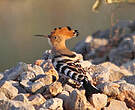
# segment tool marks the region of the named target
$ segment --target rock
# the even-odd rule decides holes
[[[110,61],[119,66],[122,65],[122,64],[127,62],[134,58],[135,54],[135,35],[134,34],[130,34],[128,37],[124,37],[122,41],[120,43],[118,47],[119,48],[112,49],[109,55],[109,57]]]
[[[74,51],[83,55],[83,57],[85,53],[86,55],[90,50],[90,43],[92,40],[92,36],[88,36],[86,39],[77,43],[74,48]]]
[[[131,72],[133,73],[131,74],[135,74],[135,59],[130,61],[126,63],[125,63],[121,66],[122,70],[124,68]]]
[[[38,81],[36,82],[34,82],[30,85],[30,89],[32,93],[39,92],[37,93],[42,93],[44,90],[44,84],[42,82]]]
[[[65,91],[63,91],[56,97],[61,99],[65,102],[69,95],[69,92]]]
[[[65,84],[63,88],[64,91],[68,91],[70,94],[74,89],[74,88],[67,84]]]
[[[17,95],[13,100],[20,101],[26,103],[28,103],[29,102],[26,96],[24,96],[26,95],[21,93]]]
[[[62,84],[59,82],[55,82],[49,86],[49,92],[50,92],[52,96],[56,96],[58,94],[62,92],[63,88],[62,89]]]
[[[97,54],[95,54],[95,50],[108,44],[108,41],[106,39],[102,38],[103,39],[99,38],[95,38],[91,36],[88,36],[86,39],[80,42],[75,46],[74,50],[78,53],[82,54],[84,59],[86,60],[87,58],[87,60],[94,57],[95,59],[97,56]],[[101,53],[103,54],[103,50],[102,52],[98,52]]]
[[[124,80],[128,83],[133,84],[135,85],[135,75],[131,75],[133,76],[126,76],[121,79]]]
[[[85,94],[82,94],[79,90],[75,89],[75,91],[74,89],[68,98],[67,98],[64,104],[64,108],[67,110],[96,110],[86,99]]]
[[[30,87],[32,84],[32,82],[28,80],[22,80],[20,83],[20,84],[26,91],[31,92],[31,88]]]
[[[30,104],[34,106],[39,106],[45,102],[46,100],[39,92],[38,94],[32,95],[28,97],[29,101]]]
[[[21,102],[22,101],[18,101],[6,100],[0,100],[0,110],[35,110],[33,106],[29,104]]]
[[[105,94],[112,97],[115,97],[120,93],[119,89],[120,85],[116,83],[112,82],[106,82],[101,84],[100,84],[96,87],[100,88],[101,91]]]
[[[63,110],[63,100],[58,98],[50,98],[52,99],[48,99],[42,106],[39,110]]]
[[[116,65],[111,63],[112,62],[106,62],[104,63],[103,63],[100,65],[108,69],[108,71],[107,75],[109,76],[109,80],[107,81],[115,81],[119,80],[123,77],[125,76],[129,76],[133,74],[125,69],[122,69],[117,66]]]
[[[0,92],[0,100],[4,100],[8,99],[3,92]]]
[[[99,84],[98,87],[99,88],[103,91],[103,93],[114,98],[116,98],[122,101],[125,101],[126,105],[134,110],[135,110],[134,107],[135,109],[135,85],[130,84],[123,80],[119,80],[121,81],[109,82],[107,82],[103,84]]]
[[[133,109],[134,110],[135,110],[135,85],[134,85],[127,83],[120,83],[120,87],[119,90],[121,91],[119,95],[117,97],[118,99],[123,101],[124,100],[126,102],[127,106]]]
[[[27,71],[28,67],[27,69],[27,64],[22,62],[20,62],[17,64],[18,65],[10,69],[9,70],[4,72],[5,76],[7,80],[13,80],[17,79],[19,75],[20,75],[25,71]]]
[[[25,88],[25,90],[31,93],[37,93],[35,92],[42,93],[45,89],[44,84],[42,82],[38,81],[32,82],[28,80],[24,80],[19,83]]]
[[[52,55],[51,50],[46,50],[43,54],[43,55],[42,59],[48,60],[46,59],[51,59]]]
[[[102,94],[98,93],[100,94],[93,94],[91,98],[90,97],[90,101],[97,110],[99,110],[107,105],[107,95]]]
[[[36,76],[40,75],[44,75],[45,74],[43,70],[40,66],[28,64],[28,70],[22,73],[18,79],[19,81],[26,80],[31,80],[35,78]]]
[[[110,74],[107,68],[101,65],[91,65],[89,68],[88,72],[91,74],[92,74],[92,78],[95,82],[93,83],[97,84],[102,83],[109,81],[109,76]]]
[[[108,107],[104,107],[104,110],[129,110],[125,103],[125,102],[120,101],[116,100],[112,99],[114,100],[111,100],[109,106]]]
[[[12,99],[16,96],[17,96],[18,92],[17,88],[12,85],[17,82],[13,81],[6,81],[1,85],[0,90],[0,92],[3,92],[7,98]]]
[[[32,70],[29,68],[28,67],[29,71],[31,71],[29,70],[33,71],[36,76],[40,74],[44,74],[44,73],[43,69],[39,66],[38,65],[34,65],[33,67],[32,65]]]
[[[52,63],[51,59],[47,60],[43,60],[42,58],[42,61],[38,61],[38,63],[41,63],[37,65],[41,65],[40,66],[43,70],[45,73],[43,74],[47,75],[51,75],[56,79],[54,80],[58,80],[59,79],[59,75],[55,69]]]
[[[35,78],[35,74],[33,72],[27,71],[25,72],[23,72],[18,78],[19,81],[26,80],[34,79]]]
[[[53,83],[53,79],[52,75],[43,75],[45,76],[41,75],[43,76],[37,80],[35,80],[41,82],[45,85],[43,86],[47,86]]]

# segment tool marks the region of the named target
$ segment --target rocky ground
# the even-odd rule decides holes
[[[0,73],[0,110],[135,110],[135,22],[121,21],[110,29],[103,31],[98,31],[91,36],[89,36],[84,40],[80,42],[76,45],[74,49],[80,57],[82,53],[84,60],[81,65],[84,66],[90,81],[98,88],[102,91],[102,93],[90,95],[87,99],[85,96],[85,90],[81,87],[80,87],[78,83],[68,78],[63,76],[59,76],[55,70],[51,62],[51,51],[46,51],[41,59],[39,59],[32,64],[28,64],[21,62],[18,63],[18,65],[10,69],[6,70],[2,73]]]

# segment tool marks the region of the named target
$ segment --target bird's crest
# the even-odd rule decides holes
[[[61,37],[65,37],[63,38],[67,39],[78,36],[78,34],[79,34],[77,30],[75,30],[71,29],[68,25],[67,27],[62,27],[56,28],[52,31],[50,35],[47,36],[50,37],[54,37],[56,36]]]

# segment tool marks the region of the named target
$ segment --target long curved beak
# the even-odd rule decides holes
[[[32,35],[34,36],[41,37],[48,38],[50,37],[46,35],[42,35],[38,34],[36,35]]]

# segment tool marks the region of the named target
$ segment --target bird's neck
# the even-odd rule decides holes
[[[56,55],[73,55],[74,53],[67,48],[64,42],[63,44],[53,45],[52,48],[52,53]]]

